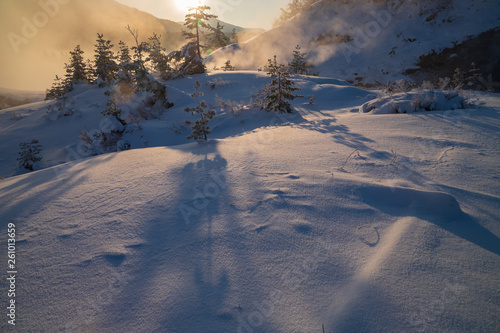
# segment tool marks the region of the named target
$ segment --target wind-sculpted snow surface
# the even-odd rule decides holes
[[[375,98],[373,92],[351,87],[341,80],[302,77],[296,81],[305,96],[318,95],[313,106],[306,99],[293,101],[294,113],[287,115],[245,108],[239,116],[222,113],[214,121],[213,136],[201,144],[188,142],[182,129],[171,130],[172,119],[181,121],[195,80],[201,81],[208,104],[218,97],[248,102],[254,92],[248,87],[264,83],[268,79],[262,74],[238,72],[179,80],[167,91],[176,105],[165,113],[164,119],[145,121],[127,138],[148,141],[152,147],[137,144],[131,150],[80,159],[0,180],[0,232],[5,235],[11,222],[16,228],[17,269],[16,284],[16,330],[24,332],[321,332],[323,324],[326,332],[496,332],[499,327],[497,294],[500,272],[500,190],[498,183],[500,100],[495,94],[484,95],[486,106],[470,110],[440,111],[424,113],[368,115],[358,112],[359,106]],[[2,128],[2,143],[22,132],[39,135],[42,144],[51,140],[43,131],[59,129],[66,131],[78,125],[97,126],[105,97],[78,102],[82,118],[64,117],[52,122],[43,117],[47,103],[33,104],[24,109],[14,109],[26,116],[20,120],[8,120]],[[74,138],[65,134],[52,141],[52,150],[64,149]],[[204,83],[216,77],[233,83],[212,88]],[[12,329],[5,318],[0,321],[1,332]],[[7,293],[9,286],[4,278],[0,288]],[[7,263],[7,246],[0,252]],[[97,89],[84,96],[103,94]],[[12,109],[0,112],[4,119]],[[3,143],[2,152],[10,152]]]

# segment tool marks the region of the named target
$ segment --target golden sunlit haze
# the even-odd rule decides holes
[[[204,4],[204,1],[196,0],[175,0],[176,5],[179,9],[179,10],[187,12],[189,9],[190,8],[199,6]]]

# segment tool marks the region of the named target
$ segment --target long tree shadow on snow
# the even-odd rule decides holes
[[[348,126],[337,124],[336,118],[332,117],[321,118],[309,120],[304,119],[300,114],[291,119],[292,126],[294,127],[331,135],[335,142],[354,149],[356,148],[372,150],[367,145],[367,143],[374,143],[372,139],[368,138],[361,134],[351,132]]]
[[[395,216],[413,216],[433,223],[441,228],[450,232],[461,238],[473,243],[482,248],[495,254],[500,255],[500,239],[494,234],[482,226],[471,216],[463,212],[457,200],[451,195],[441,192],[430,192],[404,188],[393,188],[378,186],[369,186],[358,189],[358,192],[365,203],[385,213]]]
[[[231,184],[231,170],[228,170],[228,162],[221,154],[218,148],[218,142],[212,140],[199,144],[194,144],[171,149],[178,149],[196,156],[191,161],[175,170],[165,170],[165,179],[158,187],[159,198],[151,205],[145,226],[143,241],[142,258],[131,273],[135,280],[127,284],[114,304],[120,311],[113,310],[111,322],[121,322],[125,328],[128,324],[139,325],[146,325],[143,320],[154,320],[154,327],[159,331],[170,332],[210,332],[235,331],[238,325],[238,317],[243,310],[234,296],[234,290],[242,288],[247,280],[248,271],[258,269],[253,262],[246,233],[241,221],[240,213],[231,208],[229,203],[235,200]],[[152,318],[145,308],[155,307],[156,316]],[[137,301],[131,306],[121,305],[131,298]],[[198,194],[205,193],[205,186],[210,195],[202,199]],[[151,285],[157,285],[155,295],[151,295]],[[183,214],[182,209],[188,209],[187,214]],[[241,305],[250,307],[242,300]],[[261,298],[265,299],[264,290]],[[215,173],[217,180],[212,177]]]

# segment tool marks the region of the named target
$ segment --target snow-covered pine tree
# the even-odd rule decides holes
[[[40,154],[42,150],[42,146],[40,145],[38,140],[34,139],[30,142],[21,142],[20,145],[19,158],[17,159],[22,167],[28,170],[33,171],[34,164],[42,160]]]
[[[118,78],[117,83],[118,91],[121,96],[130,96],[136,94],[136,87],[134,86],[133,77],[134,65],[130,54],[130,50],[128,46],[122,40],[119,43],[118,66],[119,70],[117,74]]]
[[[208,38],[207,44],[207,48],[211,49],[213,51],[226,46],[230,44],[230,40],[229,37],[221,30],[225,27],[221,25],[220,26],[220,22],[217,22],[217,27],[213,28],[212,29],[213,32],[207,36]]]
[[[291,62],[289,62],[289,67],[291,74],[307,75],[308,73],[307,65],[306,64],[305,57],[308,53],[301,53],[301,46],[297,45],[295,50],[293,53],[293,58]]]
[[[130,54],[130,50],[126,43],[122,41],[119,42],[119,46],[118,61],[119,61],[118,65],[119,69],[126,71],[130,71],[130,65],[132,61],[132,58]]]
[[[153,94],[144,101],[146,107],[151,107],[155,105],[160,101],[165,108],[169,108],[174,105],[167,100],[167,89],[165,85],[154,79],[153,75],[150,75],[145,65],[144,54],[150,51],[150,43],[139,42],[139,34],[137,29],[132,29],[129,25],[125,28],[130,32],[134,39],[136,44],[132,49],[134,51],[133,62],[130,67],[133,74],[133,81],[135,84],[132,91],[145,91],[150,92]],[[128,61],[128,57],[125,53],[125,45],[123,48],[120,60],[124,62]]]
[[[211,133],[211,129],[208,125],[210,120],[214,118],[216,113],[215,110],[208,110],[208,107],[205,101],[199,99],[205,94],[198,91],[201,87],[201,83],[197,80],[194,87],[195,91],[191,96],[191,97],[195,98],[198,104],[195,108],[187,108],[183,111],[190,113],[193,117],[196,113],[200,115],[200,119],[198,119],[194,122],[187,120],[184,122],[188,125],[192,125],[192,131],[191,135],[186,138],[190,140],[193,139],[199,142],[206,141],[207,139],[207,135]]]
[[[138,90],[145,90],[150,81],[149,79],[148,72],[145,66],[144,54],[149,50],[149,44],[145,42],[139,42],[139,34],[137,29],[132,29],[129,25],[125,28],[130,32],[133,37],[135,41],[136,45],[132,47],[132,51],[134,51],[132,69],[137,87]]]
[[[66,74],[64,79],[56,75],[55,80],[51,88],[46,91],[46,100],[53,99],[62,99],[69,92],[73,90],[73,84],[76,84],[88,82],[88,69],[83,59],[83,52],[78,44],[73,51],[70,51],[70,59],[69,63],[66,63],[64,67],[66,71]]]
[[[274,60],[268,59],[267,74],[271,76],[272,80],[269,84],[265,85],[259,95],[260,102],[262,108],[267,110],[291,113],[292,111],[290,101],[296,98],[300,98],[304,96],[294,94],[295,91],[299,91],[302,89],[295,87],[295,83],[290,78],[290,74],[283,64],[278,64],[275,55]]]
[[[65,80],[56,75],[56,76],[51,88],[46,90],[46,95],[45,100],[57,99],[63,96],[67,93],[67,85]]]
[[[197,46],[195,40],[182,47],[181,51],[175,51],[169,54],[169,60],[173,60],[180,64],[178,68],[179,75],[189,75],[200,74],[205,72],[205,66],[199,57],[197,51]]]
[[[73,84],[86,83],[87,75],[87,71],[83,56],[84,52],[81,50],[80,45],[77,45],[73,51],[70,51],[70,59],[69,64],[65,64],[67,92],[71,91],[73,88]]]
[[[151,63],[154,70],[159,74],[161,78],[165,80],[171,78],[171,68],[168,63],[168,57],[164,53],[165,49],[161,45],[160,37],[155,32],[152,37],[149,38],[150,43],[149,44],[149,59]]]
[[[86,81],[89,83],[93,83],[95,80],[95,73],[92,62],[90,59],[87,59],[86,64]]]
[[[112,49],[114,45],[112,44],[110,40],[105,40],[102,34],[97,33],[98,37],[94,46],[96,47],[94,56],[95,58],[94,62],[95,66],[95,74],[98,81],[101,80],[100,85],[105,86],[110,84],[115,81],[117,77],[118,67],[115,61],[116,58]]]
[[[203,4],[198,6],[189,8],[189,12],[185,17],[185,22],[184,24],[188,30],[182,32],[186,39],[190,41],[179,54],[175,54],[175,59],[183,58],[185,62],[195,63],[197,64],[189,64],[182,66],[191,70],[192,71],[186,74],[197,74],[205,72],[201,50],[202,46],[200,42],[201,29],[203,28],[208,30],[212,30],[212,28],[206,21],[212,18],[217,18],[217,16],[206,12],[212,8]]]

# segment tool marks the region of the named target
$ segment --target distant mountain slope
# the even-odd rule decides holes
[[[282,25],[266,32],[244,43],[231,46],[214,53],[208,60],[215,65],[221,65],[228,59],[240,69],[254,69],[263,65],[275,54],[282,63],[291,60],[293,50],[299,43],[304,52],[308,52],[308,61],[315,65],[321,75],[332,76],[369,83],[384,82],[402,77],[402,73],[411,68],[415,68],[420,56],[455,45],[471,37],[500,26],[500,1],[475,0],[471,1],[445,0],[435,1],[403,1],[399,0],[377,1],[354,0],[346,1],[325,0],[316,2],[309,11],[299,14]]]
[[[40,90],[49,88],[56,73],[63,74],[63,64],[68,60],[70,50],[79,44],[85,52],[84,57],[92,59],[96,33],[103,33],[106,38],[110,39],[117,45],[121,39],[132,46],[133,40],[124,27],[128,25],[139,30],[141,40],[146,40],[155,32],[162,36],[162,41],[168,49],[173,50],[182,42],[181,27],[175,22],[159,19],[150,14],[123,5],[111,0],[76,0],[43,9],[38,1],[29,0],[16,2],[0,2],[0,31],[5,32],[0,35],[3,50],[0,54],[0,62],[3,66],[0,81],[0,85],[23,89],[33,89]],[[37,27],[36,22],[44,23]],[[41,21],[44,17],[49,19]]]
[[[7,108],[26,104],[38,101],[42,101],[45,97],[45,95],[43,92],[27,91],[14,90],[0,87],[0,109],[3,109]]]

